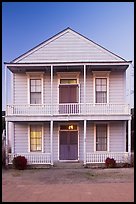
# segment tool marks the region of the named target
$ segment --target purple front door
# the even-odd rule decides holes
[[[59,147],[60,152],[59,159],[62,160],[77,160],[78,158],[78,131],[60,131]]]

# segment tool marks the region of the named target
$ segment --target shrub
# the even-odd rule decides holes
[[[5,167],[6,161],[6,157],[5,148],[2,148],[2,166]]]
[[[115,168],[116,166],[116,161],[112,158],[107,157],[105,161],[105,166],[108,168]]]
[[[26,169],[27,163],[27,159],[23,156],[16,156],[18,157],[14,157],[13,162],[14,167],[17,169],[22,170]]]

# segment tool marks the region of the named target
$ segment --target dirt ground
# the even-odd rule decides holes
[[[53,184],[80,183],[112,183],[112,182],[116,183],[133,182],[134,180],[134,168],[121,168],[101,169],[92,169],[88,168],[78,169],[55,169],[51,168],[53,169],[35,169],[19,170],[11,169],[7,170],[3,170],[3,176],[7,178],[12,179],[12,178],[16,181],[23,183],[30,183],[37,182],[41,184]]]
[[[103,169],[92,169],[88,168],[78,169],[56,169],[53,168],[49,169],[38,169],[16,170],[14,169],[2,170],[2,197],[3,202],[9,201],[10,202],[22,201],[27,202],[32,201],[57,201],[55,202],[64,201],[78,201],[97,201],[101,200],[110,202],[111,201],[126,201],[130,202],[134,200],[133,195],[134,197],[134,168],[125,168]],[[113,190],[109,191],[110,187]],[[108,194],[111,197],[107,197]],[[86,196],[86,191],[88,193]]]

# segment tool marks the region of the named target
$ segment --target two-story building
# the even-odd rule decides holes
[[[131,117],[129,105],[126,102],[126,70],[131,62],[124,59],[106,49],[73,30],[67,27],[66,29],[47,40],[10,62],[5,62],[5,76],[7,81],[7,69],[11,71],[12,76],[11,85],[11,90],[6,90],[6,96],[10,91],[12,94],[12,102],[6,106],[6,141],[8,146],[9,137],[11,140],[11,153],[8,153],[8,164],[11,164],[14,156],[23,155],[27,158],[29,164],[53,164],[61,162],[81,162],[81,164],[104,163],[107,157],[113,158],[118,162],[124,162],[129,161],[131,150]],[[126,124],[128,124],[128,147],[126,152]]]

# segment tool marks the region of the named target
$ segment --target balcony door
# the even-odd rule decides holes
[[[79,109],[78,104],[79,87],[77,83],[76,85],[76,80],[63,80],[59,86],[59,112],[62,113],[67,114],[74,113],[78,113]],[[69,82],[70,84],[67,83]]]

